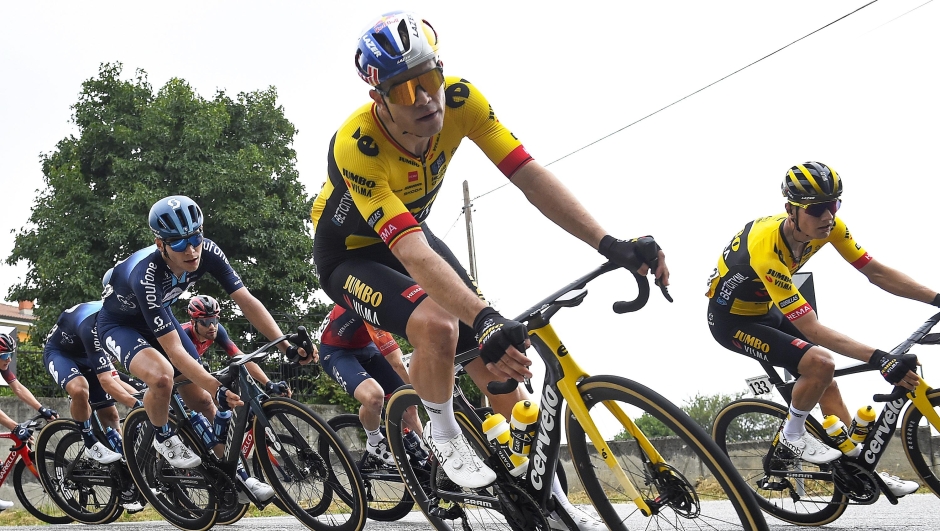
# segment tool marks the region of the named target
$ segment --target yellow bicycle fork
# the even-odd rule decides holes
[[[651,510],[623,469],[595,424],[578,390],[577,384],[581,379],[590,376],[571,357],[550,324],[529,331],[529,335],[535,335],[554,353],[562,368],[564,377],[557,383],[559,390],[576,418],[596,449],[627,494],[644,516],[651,516]],[[618,420],[627,432],[635,438],[644,452],[654,464],[664,464],[665,461],[648,439],[616,402],[604,401],[604,405]]]

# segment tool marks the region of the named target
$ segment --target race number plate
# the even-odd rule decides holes
[[[744,380],[755,397],[772,393],[772,385],[768,376],[766,375],[761,375],[759,376],[751,377]]]

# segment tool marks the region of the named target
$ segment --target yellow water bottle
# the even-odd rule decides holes
[[[870,423],[874,421],[876,415],[872,405],[862,407],[858,410],[851,424],[850,433],[850,437],[855,443],[860,444],[864,442],[870,430]]]
[[[512,411],[510,422],[511,446],[511,451],[515,454],[523,456],[527,456],[530,451],[532,443],[535,437],[539,410],[538,406],[529,400],[521,400],[515,405]]]
[[[853,457],[859,454],[861,449],[857,447],[854,441],[848,437],[846,431],[844,423],[835,415],[827,415],[823,422],[823,427],[841,451],[848,456]]]
[[[510,442],[511,438],[510,433],[510,427],[504,416],[497,413],[484,419],[482,427],[493,450],[513,477],[518,477],[524,474],[527,468],[529,459],[527,457],[515,454],[511,451]]]

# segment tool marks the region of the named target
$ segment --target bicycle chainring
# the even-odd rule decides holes
[[[853,462],[846,460],[841,460],[832,463],[833,475],[833,481],[837,489],[851,500],[859,504],[873,504],[879,496],[880,488],[872,472]]]
[[[208,480],[210,487],[214,489],[218,502],[219,511],[223,511],[227,508],[235,507],[238,503],[238,495],[236,487],[231,477],[220,468],[204,461],[202,465],[204,467],[206,479]]]
[[[511,529],[515,531],[550,531],[551,527],[534,498],[513,480],[500,479],[492,488],[501,504],[501,513],[505,518]]]

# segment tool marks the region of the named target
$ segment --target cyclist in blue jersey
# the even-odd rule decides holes
[[[107,354],[101,349],[96,330],[97,315],[102,306],[101,300],[76,305],[62,313],[47,337],[43,352],[43,363],[54,381],[70,396],[70,411],[72,418],[80,428],[85,445],[85,456],[105,464],[120,460],[121,454],[109,448],[109,444],[98,440],[93,432],[90,420],[92,411],[89,403],[104,403],[96,407],[98,416],[104,426],[120,432],[119,413],[114,405],[116,400],[128,407],[135,407],[140,403],[131,395],[133,388],[121,381]]]
[[[57,411],[42,406],[30,391],[18,381],[10,366],[18,345],[12,335],[5,333],[0,333],[0,375],[19,399],[38,411],[45,419],[50,420],[58,417]],[[0,424],[10,429],[13,434],[23,442],[28,441],[32,434],[26,423],[19,424],[0,410]],[[0,512],[13,506],[12,502],[0,499]]]
[[[264,305],[251,294],[229,263],[223,251],[212,241],[203,237],[203,215],[198,205],[187,196],[171,196],[157,201],[150,210],[149,226],[155,238],[155,245],[142,249],[115,265],[104,293],[103,306],[98,316],[99,334],[103,347],[133,374],[149,385],[143,401],[149,418],[156,430],[154,446],[174,468],[198,467],[202,460],[186,447],[167,420],[174,379],[187,379],[196,384],[178,387],[179,393],[191,408],[198,411],[214,410],[215,405],[224,410],[241,405],[241,400],[204,369],[194,346],[169,308],[190,286],[207,274],[216,279],[229,294],[255,328],[269,339],[283,336],[282,331]],[[277,347],[291,359],[306,364],[317,359],[316,350],[309,354],[284,340]]]

